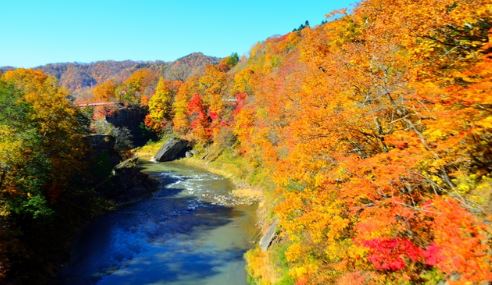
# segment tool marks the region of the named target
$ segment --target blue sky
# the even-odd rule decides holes
[[[335,9],[350,7],[354,0],[333,1],[329,0],[246,0],[242,1],[194,0],[44,0],[1,1],[0,34],[0,66],[32,67],[43,64],[58,62],[89,62],[108,59],[117,60],[173,60],[190,53],[199,51],[209,55],[222,57],[233,52],[244,54],[257,42],[273,35],[285,34],[308,19],[312,25],[322,22],[325,14]]]

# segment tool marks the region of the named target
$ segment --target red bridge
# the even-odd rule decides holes
[[[81,107],[88,107],[105,106],[123,106],[123,104],[119,102],[96,102],[92,103],[80,103],[76,104],[76,106]]]

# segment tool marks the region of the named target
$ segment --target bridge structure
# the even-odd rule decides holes
[[[94,102],[92,103],[79,103],[75,105],[78,107],[89,107],[106,106],[112,106],[123,107],[124,105],[123,103],[117,102]]]

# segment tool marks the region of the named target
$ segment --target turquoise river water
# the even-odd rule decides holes
[[[252,245],[255,233],[255,207],[230,195],[233,185],[228,179],[200,170],[173,163],[144,163],[144,171],[159,181],[159,189],[151,197],[109,213],[98,218],[83,231],[74,244],[70,261],[64,268],[60,277],[62,284],[169,284],[174,285],[183,284],[239,285],[246,284],[245,265],[243,255]]]

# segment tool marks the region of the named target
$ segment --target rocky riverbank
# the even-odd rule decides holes
[[[258,233],[256,243],[250,249],[246,255],[246,267],[251,279],[255,279],[250,272],[255,263],[255,255],[268,256],[276,255],[278,251],[278,221],[272,213],[272,208],[267,207],[274,205],[273,186],[271,182],[269,174],[261,169],[252,168],[241,156],[235,154],[229,150],[214,150],[212,146],[208,148],[200,150],[193,150],[193,157],[187,157],[174,161],[173,164],[178,164],[200,169],[225,177],[232,181],[234,185],[232,192],[235,199],[248,201],[248,203],[258,203],[256,214],[256,226]],[[137,150],[135,154],[140,157],[148,159],[154,156],[157,152],[165,144],[167,140],[163,140],[149,144]],[[265,270],[272,271],[272,275],[281,276],[274,264],[264,263]]]
[[[113,168],[111,176],[96,187],[96,191],[102,194],[104,198],[108,199],[116,203],[116,205],[123,205],[135,202],[149,195],[156,190],[157,182],[148,175],[141,172],[142,168],[139,164],[137,157],[133,157],[120,163]]]

